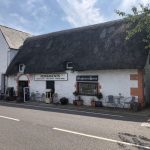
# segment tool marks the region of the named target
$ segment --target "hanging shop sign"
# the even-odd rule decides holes
[[[76,81],[98,81],[98,76],[96,75],[84,75],[80,76],[80,75],[76,77]]]
[[[65,74],[41,74],[35,75],[34,79],[38,81],[46,81],[50,80],[57,81],[55,80],[60,81],[64,81],[68,80],[68,74],[64,73]]]

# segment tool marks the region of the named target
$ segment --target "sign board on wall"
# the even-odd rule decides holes
[[[37,81],[51,81],[49,80],[56,81],[64,81],[68,80],[68,74],[64,73],[65,74],[39,74],[34,76],[34,79]]]
[[[80,77],[80,75],[76,77],[76,81],[98,81],[98,76],[96,75],[81,75]]]

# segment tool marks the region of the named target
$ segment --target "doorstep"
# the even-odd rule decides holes
[[[101,113],[105,113],[121,115],[133,116],[146,117],[150,117],[150,108],[146,108],[142,110],[137,112],[133,112],[127,109],[117,108],[101,107],[82,106],[76,106],[72,104],[65,105],[57,104],[47,104],[43,102],[32,101],[28,101],[24,103],[16,103],[16,101],[4,101],[0,100],[0,104],[4,104],[5,105],[10,104],[14,104],[14,105],[16,104],[22,106],[20,105],[33,106],[46,107],[46,108],[48,107],[64,109],[74,110],[85,111],[93,112],[98,113],[98,112]]]

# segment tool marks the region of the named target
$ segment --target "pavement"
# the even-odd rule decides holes
[[[53,104],[47,104],[43,102],[37,101],[27,101],[24,103],[16,103],[16,101],[7,101],[9,102],[4,101],[0,101],[0,105],[7,105],[14,106],[12,105],[23,107],[28,107],[28,105],[31,109],[32,107],[35,108],[44,108],[42,107],[46,108],[63,109],[79,111],[86,111],[96,113],[107,113],[117,115],[122,115],[133,116],[137,116],[150,117],[150,107],[146,108],[144,108],[144,109],[140,111],[134,112],[128,109],[116,108],[102,107],[98,107],[84,106],[86,105],[80,106],[75,106],[71,104],[67,105],[63,105],[57,104],[59,105]]]
[[[150,118],[148,114],[141,112],[142,115],[131,115],[125,112],[124,114],[116,113],[116,110],[99,110],[93,111],[93,109],[89,109],[74,107],[69,105],[68,107],[59,105],[57,106],[47,104],[39,103],[34,104],[34,102],[24,103],[23,104],[12,102],[4,102],[0,101],[0,150],[93,150],[137,150],[150,149],[150,128],[149,124]]]

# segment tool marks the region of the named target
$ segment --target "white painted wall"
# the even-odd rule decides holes
[[[101,71],[97,71],[96,73],[92,72],[92,73],[86,71],[86,72],[79,73],[79,75],[98,75],[99,79],[99,81],[98,81],[101,86],[101,90],[100,90],[102,93],[104,98],[103,101],[105,101],[106,96],[110,95],[119,96],[119,92],[120,93],[125,97],[130,97],[130,88],[133,87],[137,88],[138,86],[138,82],[135,80],[130,80],[130,74],[137,74],[137,70],[103,70]],[[88,105],[90,105],[91,99],[93,97],[86,96],[87,101],[85,103]],[[84,100],[84,97],[83,98]]]
[[[144,81],[145,89],[144,89],[146,104],[149,105],[150,105],[150,66],[149,62],[150,56],[149,54],[145,68],[145,75],[144,73],[145,76]]]
[[[18,52],[18,50],[16,50],[12,49],[7,52],[8,53],[7,60],[8,60],[7,64],[9,65]]]
[[[1,89],[1,75],[5,73],[7,68],[7,52],[9,49],[9,48],[3,36],[1,30],[0,33],[0,91]]]
[[[14,87],[14,88],[16,92],[17,88],[16,76],[9,76],[8,79],[8,87]]]
[[[76,90],[75,86],[76,82],[76,76],[79,75],[98,75],[99,79],[98,81],[101,86],[101,91],[104,97],[104,98],[109,95],[119,96],[117,95],[120,93],[125,97],[130,97],[130,88],[133,87],[137,88],[138,86],[138,82],[135,80],[130,80],[130,74],[137,74],[137,70],[102,70],[100,71],[91,71],[77,72],[73,72],[67,71],[68,75],[68,81],[55,81],[55,92],[58,93],[59,98],[64,97],[70,98],[69,99],[70,103],[72,103],[74,99],[74,95],[72,93]],[[46,89],[46,81],[35,81],[34,79],[34,75],[30,76],[30,90],[31,92],[35,92],[37,91],[42,94],[43,93],[45,93]],[[15,87],[16,90],[17,85],[16,83],[15,76],[12,76],[8,78],[8,85],[11,87]],[[84,101],[85,106],[86,105],[90,105],[91,99],[93,97],[89,96],[81,96]]]
[[[0,29],[0,91],[1,89],[1,83],[2,83],[1,79],[1,75],[4,74],[5,74],[6,71],[8,66],[13,59],[17,53],[19,51],[11,49],[10,49]],[[7,81],[4,82],[7,84]]]

